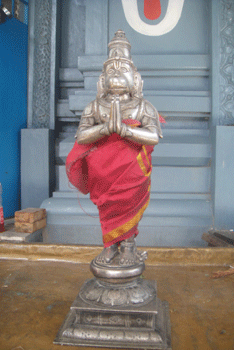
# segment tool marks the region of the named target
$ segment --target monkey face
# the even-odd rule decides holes
[[[130,64],[129,64],[125,61],[121,61],[121,59],[115,59],[106,65],[104,73],[105,77],[105,88],[107,93],[114,94],[119,94],[119,95],[127,93],[131,93],[132,90],[134,86],[134,78],[133,69]]]

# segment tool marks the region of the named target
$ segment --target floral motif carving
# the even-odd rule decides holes
[[[220,3],[221,8],[220,11],[220,118],[219,123],[222,125],[230,125],[234,124],[234,4],[233,0],[221,0]]]
[[[34,63],[34,69],[33,104],[33,115],[32,126],[35,128],[49,128],[50,124],[50,78],[51,68],[50,64],[51,58],[51,32],[52,0],[36,0],[35,3],[35,27],[34,32],[35,40]]]
[[[135,305],[147,303],[152,300],[155,295],[155,290],[150,283],[144,280],[137,280],[123,288],[120,284],[120,286],[116,285],[116,286],[111,285],[109,286],[106,284],[102,285],[101,281],[99,281],[95,279],[88,280],[83,286],[79,294],[80,298],[86,302],[91,302],[96,305],[107,305],[110,307],[116,306]]]

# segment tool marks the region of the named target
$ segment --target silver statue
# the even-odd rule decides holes
[[[138,233],[137,226],[150,199],[151,152],[162,136],[158,112],[142,95],[142,79],[131,59],[130,45],[123,31],[118,30],[109,45],[109,57],[104,64],[103,71],[99,79],[97,97],[84,110],[76,136],[77,141],[68,156],[66,165],[68,177],[71,183],[84,193],[90,193],[90,198],[98,207],[103,236],[104,250],[89,264],[94,277],[84,283],[67,316],[55,340],[55,344],[70,345],[153,349],[171,349],[170,336],[170,324],[168,302],[162,302],[157,296],[155,282],[140,278],[145,268],[144,261],[147,257],[147,252],[138,251],[134,240]]]
[[[76,136],[78,144],[92,144],[102,139],[115,133],[123,139],[126,139],[140,145],[156,145],[162,135],[159,119],[159,114],[152,104],[144,99],[142,93],[143,82],[139,73],[133,63],[130,51],[131,46],[122,30],[118,30],[113,39],[109,44],[109,58],[104,63],[103,70],[97,85],[97,97],[84,109]],[[132,236],[125,239],[120,236],[120,240],[105,248],[100,255],[96,258],[96,262],[100,264],[110,264],[116,255],[119,254],[119,264],[123,266],[129,266],[146,259],[146,252],[138,252],[135,243],[135,233]],[[128,120],[137,121],[140,127],[133,127]],[[120,250],[117,249],[120,243]],[[127,119],[128,123],[125,123]]]
[[[79,128],[76,135],[78,144],[84,144],[91,143],[100,139],[104,136],[116,133],[123,137],[137,142],[144,145],[156,145],[162,135],[158,113],[152,104],[144,99],[142,93],[143,82],[139,73],[133,63],[130,56],[130,44],[126,38],[123,31],[118,30],[115,35],[114,39],[109,43],[109,58],[104,64],[103,71],[99,79],[97,86],[97,98],[88,105],[83,112]],[[121,122],[128,118],[135,119],[141,121],[141,128],[132,128]]]

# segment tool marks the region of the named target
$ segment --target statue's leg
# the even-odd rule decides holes
[[[120,259],[119,261],[120,265],[125,266],[135,265],[135,264],[146,260],[147,258],[147,251],[138,251],[136,246],[135,239],[135,235],[133,235],[133,236],[121,242],[120,247]]]
[[[100,264],[107,264],[111,263],[114,258],[118,253],[118,245],[117,243],[110,246],[111,247],[104,248],[102,252],[95,258],[96,262]]]
[[[120,265],[125,266],[135,265],[135,264],[139,262],[137,254],[137,252],[135,240],[135,235],[133,235],[133,236],[127,239],[122,241],[120,244],[120,259],[119,261]]]

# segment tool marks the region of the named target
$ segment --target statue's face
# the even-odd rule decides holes
[[[113,94],[117,94],[121,95],[126,93],[130,93],[134,86],[134,76],[132,66],[125,61],[118,60],[114,60],[106,65],[104,73],[105,77],[105,88],[107,93]]]

